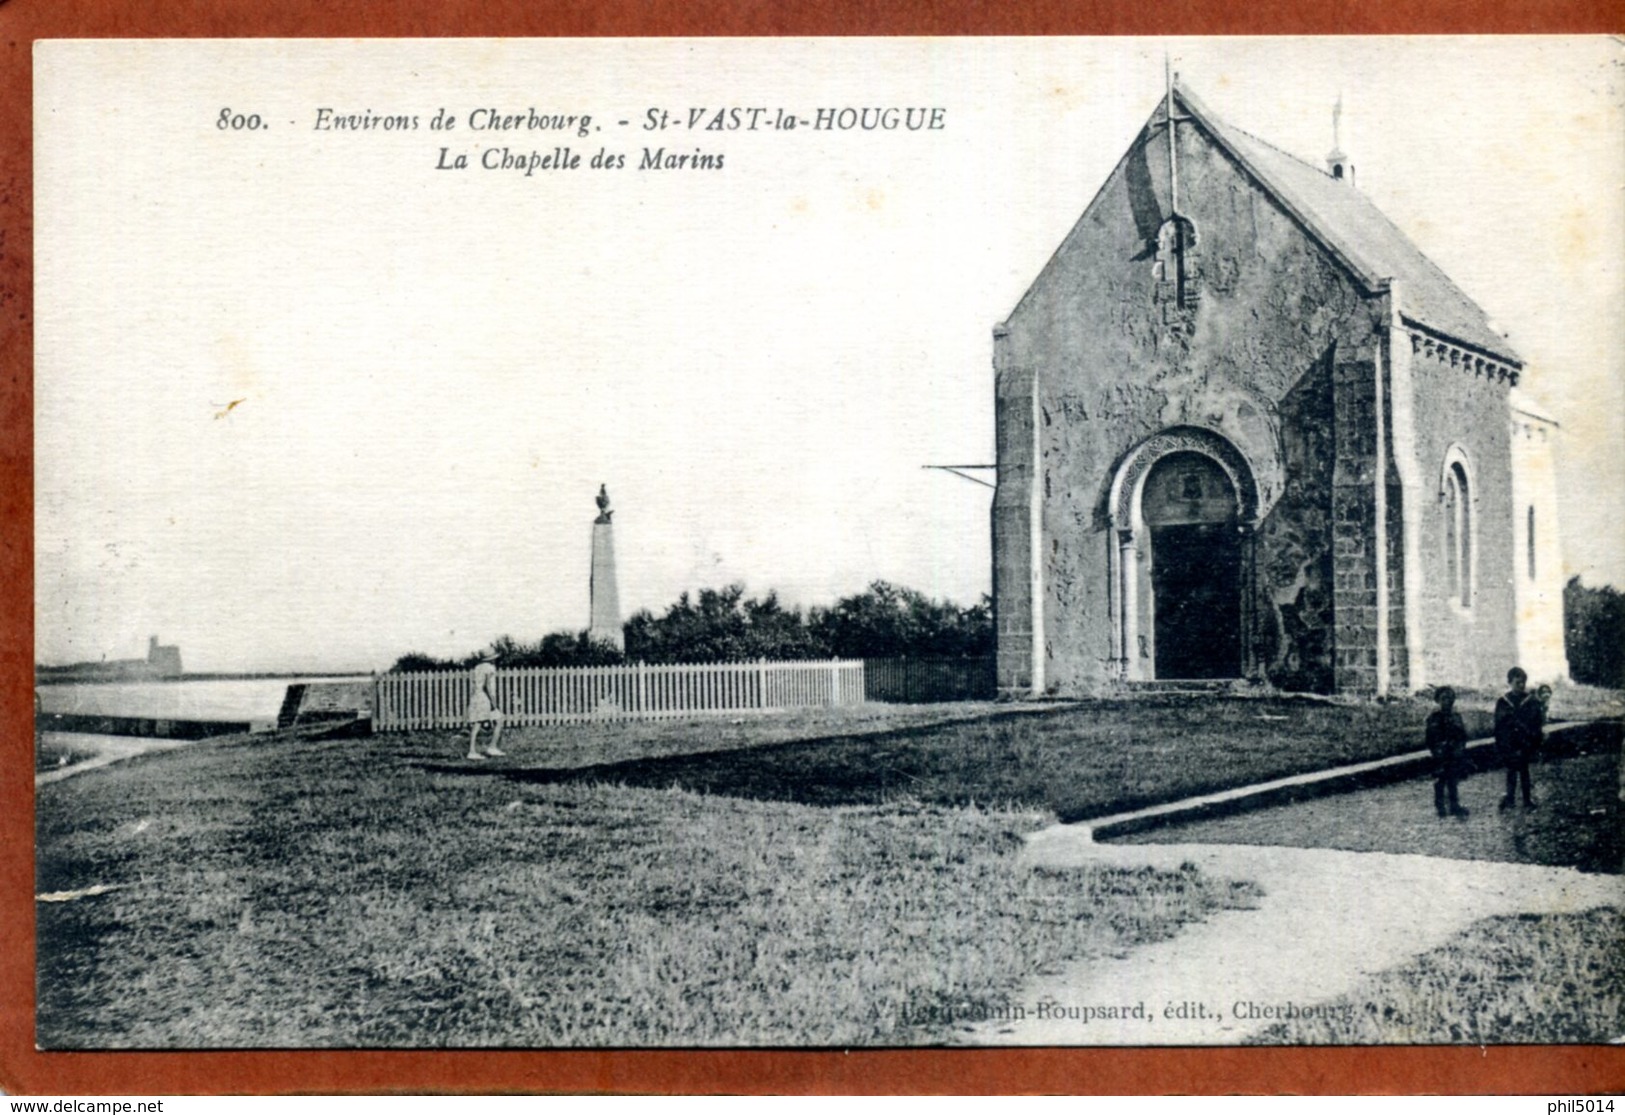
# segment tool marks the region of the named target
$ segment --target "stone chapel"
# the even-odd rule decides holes
[[[1557,424],[1515,389],[1525,365],[1483,311],[1358,191],[1353,165],[1336,144],[1322,166],[1304,162],[1220,120],[1175,79],[1146,126],[994,337],[997,469],[992,521],[998,688],[1007,695],[1090,695],[1147,682],[1248,679],[1290,690],[1382,696],[1444,684],[1496,688],[1517,662],[1537,681],[1563,677],[1562,572],[1551,461]]]

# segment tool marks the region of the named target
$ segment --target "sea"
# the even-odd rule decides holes
[[[274,726],[289,684],[357,680],[358,675],[312,675],[271,678],[225,678],[53,683],[35,685],[41,713],[55,713],[139,717],[158,719],[244,721],[260,726]],[[128,741],[130,737],[109,737],[83,733],[45,732],[42,740],[81,749],[121,740]]]

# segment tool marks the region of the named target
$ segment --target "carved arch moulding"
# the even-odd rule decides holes
[[[1146,475],[1159,460],[1178,452],[1197,452],[1214,460],[1224,472],[1232,485],[1238,499],[1238,517],[1243,525],[1256,525],[1259,513],[1259,498],[1253,470],[1247,459],[1231,441],[1215,431],[1195,426],[1182,426],[1163,430],[1142,441],[1126,456],[1116,471],[1110,495],[1110,513],[1113,527],[1121,532],[1134,529],[1139,491]]]

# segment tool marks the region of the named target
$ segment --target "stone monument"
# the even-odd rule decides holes
[[[602,484],[595,500],[600,512],[593,524],[590,587],[590,621],[588,635],[592,641],[611,644],[618,650],[624,650],[624,636],[618,596],[612,518],[606,487]]]

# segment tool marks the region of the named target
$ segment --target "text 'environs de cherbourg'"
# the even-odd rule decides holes
[[[429,131],[445,141],[433,151],[432,168],[445,171],[487,170],[523,174],[580,170],[724,170],[729,153],[716,145],[721,138],[742,133],[782,134],[796,132],[929,134],[947,129],[947,108],[940,106],[872,105],[836,105],[803,109],[780,106],[692,106],[680,108],[650,107],[628,116],[602,116],[587,112],[558,112],[485,106],[459,113],[440,108],[431,113],[381,113],[368,109],[356,113],[322,106],[315,110],[313,130],[326,133],[389,133]],[[534,146],[527,142],[545,137],[552,146]],[[632,141],[625,149],[614,144],[621,135]],[[603,139],[577,148],[572,141]]]

